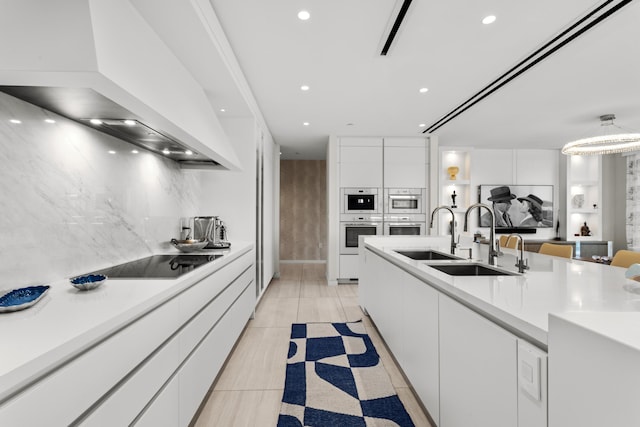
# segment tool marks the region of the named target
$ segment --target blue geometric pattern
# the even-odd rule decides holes
[[[277,427],[365,427],[375,425],[414,427],[413,422],[396,393],[374,347],[361,322],[345,323],[323,323],[293,324],[286,371],[285,388]]]

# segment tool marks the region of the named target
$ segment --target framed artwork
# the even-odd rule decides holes
[[[553,185],[513,185],[500,184],[496,185],[479,185],[478,190],[479,201],[492,207],[494,211],[496,229],[502,228],[519,229],[551,228],[554,226],[553,207]],[[490,214],[484,210],[480,210],[479,226],[490,227]]]

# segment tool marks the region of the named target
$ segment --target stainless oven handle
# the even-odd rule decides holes
[[[412,227],[421,226],[424,224],[422,223],[388,223],[389,226],[397,227],[401,226],[400,227],[404,226],[405,227]]]
[[[420,196],[410,195],[397,195],[389,194],[389,196],[387,196],[391,199],[395,199],[412,200],[420,199],[421,198]]]
[[[343,223],[344,226],[351,227],[356,227],[360,226],[364,227],[377,226],[383,224],[380,222],[378,223]]]

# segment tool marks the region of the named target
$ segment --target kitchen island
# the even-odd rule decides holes
[[[80,291],[71,286],[67,279],[54,282],[43,299],[30,309],[0,315],[0,333],[4,341],[0,355],[0,417],[6,425],[125,425],[133,423],[141,425],[188,425],[253,311],[255,304],[254,250],[251,243],[235,242],[230,249],[198,252],[224,255],[176,279],[110,279],[96,290]]]
[[[563,399],[571,399],[568,389],[584,386],[579,382],[568,386],[554,381],[554,370],[560,367],[552,361],[576,357],[568,347],[555,349],[549,345],[549,314],[590,313],[592,324],[623,312],[640,322],[639,296],[632,289],[634,285],[624,277],[625,269],[525,252],[530,269],[520,275],[515,265],[519,251],[503,249],[504,255],[498,258],[498,268],[510,275],[468,276],[453,276],[438,270],[433,266],[459,263],[465,260],[413,260],[395,251],[401,248],[430,249],[444,253],[449,252],[449,241],[436,237],[396,238],[367,237],[360,254],[362,276],[360,282],[360,303],[368,312],[436,424],[442,427],[473,425],[502,426],[568,426],[553,420],[563,405],[554,404],[554,390],[562,390]],[[475,263],[487,264],[487,245],[473,244],[472,255]],[[607,411],[606,384],[600,383],[589,389],[594,394],[603,394],[601,406],[586,409]],[[640,357],[639,339],[637,334],[626,343]],[[459,258],[468,257],[468,251],[459,250]],[[589,373],[583,375],[583,383],[588,385]],[[550,369],[547,376],[547,351]],[[615,342],[621,337],[610,335]],[[577,327],[591,327],[586,323]],[[549,412],[547,405],[555,409]]]

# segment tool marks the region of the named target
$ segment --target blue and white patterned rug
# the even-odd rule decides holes
[[[393,427],[414,427],[413,423],[396,393],[375,349],[361,322],[346,323],[323,323],[293,324],[286,372],[285,387],[277,427]]]

